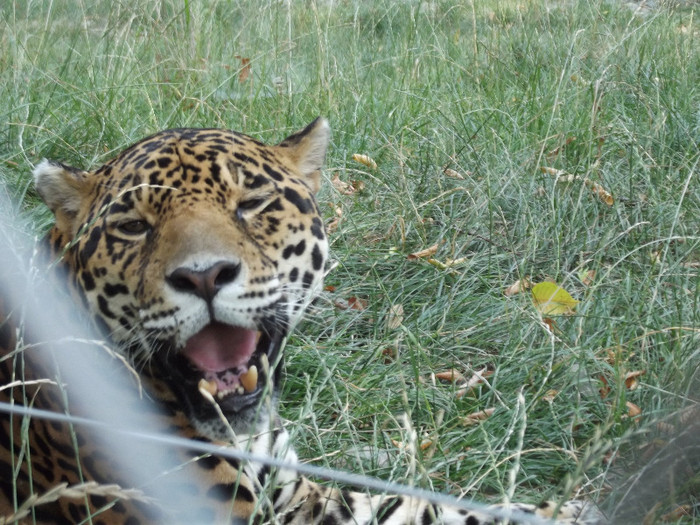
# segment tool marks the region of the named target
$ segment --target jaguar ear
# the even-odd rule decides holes
[[[323,165],[330,136],[330,128],[328,123],[323,117],[318,117],[303,129],[291,135],[276,146],[282,148],[287,157],[294,163],[301,174],[307,177],[313,191],[317,192],[320,187],[320,170]]]
[[[56,162],[44,159],[41,163],[36,166],[33,171],[36,190],[53,213],[56,219],[56,226],[61,230],[67,233],[72,231],[74,227],[74,222],[80,210],[85,198],[90,192],[92,188],[92,182],[89,178],[87,172]]]

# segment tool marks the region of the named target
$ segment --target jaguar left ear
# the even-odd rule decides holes
[[[302,130],[291,135],[278,144],[277,148],[282,148],[287,157],[294,163],[301,174],[307,177],[313,191],[317,192],[320,187],[320,170],[323,165],[330,137],[330,127],[325,118],[318,117]]]
[[[76,219],[86,196],[91,192],[92,184],[88,172],[56,162],[44,159],[41,163],[36,166],[33,171],[36,190],[53,213],[56,219],[56,226],[61,230],[67,233],[74,233]]]

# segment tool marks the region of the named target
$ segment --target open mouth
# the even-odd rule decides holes
[[[234,414],[256,405],[261,397],[269,377],[269,363],[274,361],[281,344],[282,335],[271,336],[264,332],[213,322],[192,336],[174,358],[175,372],[171,377],[172,386],[184,396],[197,416],[206,418],[212,407],[202,394],[202,390],[211,395],[225,414]]]

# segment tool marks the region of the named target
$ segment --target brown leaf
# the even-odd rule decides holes
[[[241,61],[241,68],[239,72],[239,82],[245,82],[248,78],[250,74],[251,70],[250,58],[246,58],[239,55],[234,56]]]
[[[438,250],[439,244],[437,243],[428,248],[409,254],[407,257],[408,260],[414,260],[419,259],[428,258],[435,254]]]
[[[511,285],[504,290],[504,295],[508,297],[515,295],[529,289],[532,285],[531,281],[527,278],[523,278],[516,281]]]
[[[602,385],[599,390],[602,399],[604,399],[608,396],[611,391],[611,389],[607,380],[602,374],[599,378],[602,384]]]
[[[480,370],[475,372],[474,373],[471,378],[464,383],[458,386],[458,389],[455,394],[456,398],[459,399],[461,398],[480,384],[485,383],[485,378],[490,377],[494,373],[487,368],[489,367],[484,367]]]
[[[458,172],[454,170],[449,168],[445,168],[443,172],[448,177],[460,180],[464,180],[466,178]]]
[[[352,188],[357,192],[361,192],[364,191],[365,187],[365,183],[363,181],[359,180],[352,180],[351,183]]]
[[[685,517],[691,517],[691,505],[682,505],[677,507],[668,513],[661,516],[661,520],[667,522],[674,522],[680,520]]]
[[[368,305],[368,301],[364,299],[355,297],[349,297],[347,301],[350,309],[352,309],[361,311],[366,309]]]
[[[395,361],[397,356],[397,352],[396,348],[392,347],[387,347],[383,349],[381,353],[384,359],[383,360],[384,364],[390,364],[391,362]]]
[[[635,371],[627,373],[624,380],[626,388],[632,391],[638,387],[639,380],[637,379],[646,372],[642,370],[640,371]]]
[[[628,401],[627,403],[626,401],[626,406],[628,409],[628,416],[632,418],[635,418],[641,414],[641,408],[635,404]]]
[[[435,376],[438,379],[454,383],[457,382],[461,382],[466,381],[462,373],[456,369],[453,368],[442,372],[436,373]]]
[[[326,228],[326,232],[327,234],[331,234],[337,231],[338,226],[340,221],[340,218],[336,217],[327,224]]]
[[[352,185],[340,180],[339,174],[335,173],[331,181],[334,188],[340,193],[344,195],[352,195],[356,192]]]
[[[461,418],[460,417],[460,421],[463,426],[469,426],[477,424],[482,421],[489,418],[494,412],[496,408],[490,408],[475,412]]]
[[[551,403],[558,394],[560,392],[556,391],[558,390],[550,389],[543,395],[542,399],[546,401]]]
[[[339,298],[334,301],[334,306],[341,310],[346,310],[350,309],[360,311],[365,310],[368,304],[367,300],[351,296],[347,300]]]
[[[332,285],[327,285],[324,287],[324,291],[331,292],[329,293],[333,293],[336,291],[336,287]]]

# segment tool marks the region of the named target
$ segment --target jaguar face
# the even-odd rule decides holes
[[[228,439],[233,432],[248,432],[264,410],[263,395],[274,395],[275,372],[284,340],[321,284],[328,248],[314,194],[319,186],[321,167],[330,135],[326,120],[319,119],[275,146],[267,146],[247,136],[223,130],[180,129],[163,131],[134,145],[92,173],[44,160],[35,170],[36,189],[57,217],[50,238],[54,254],[62,255],[72,286],[96,323],[147,377],[164,382],[177,396],[179,405],[202,432],[214,439]]]

